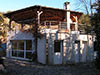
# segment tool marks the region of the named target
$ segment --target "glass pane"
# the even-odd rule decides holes
[[[32,59],[32,52],[26,52],[26,58],[31,59]]]
[[[17,51],[12,51],[12,56],[18,57],[17,56]]]
[[[26,50],[32,50],[32,40],[26,40]]]
[[[24,41],[23,40],[19,40],[18,43],[18,50],[24,50]]]
[[[19,51],[17,52],[18,54],[17,53],[18,57],[20,57],[24,58],[24,52],[22,51],[23,52]]]
[[[75,24],[71,24],[70,29],[72,30],[70,31],[75,31]]]
[[[13,40],[11,41],[12,45],[12,50],[17,50],[17,41],[15,40]]]
[[[61,40],[55,40],[54,43],[54,52],[60,52],[60,48],[61,50],[60,46]]]

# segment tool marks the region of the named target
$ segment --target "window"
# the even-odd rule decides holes
[[[14,40],[10,41],[12,42],[12,50],[24,50],[24,41],[20,40]]]
[[[13,40],[11,41],[12,45],[12,49],[15,50],[24,50],[24,44],[25,46],[24,41],[25,40]],[[26,50],[32,50],[32,40],[26,40]]]
[[[67,23],[65,22],[61,22],[61,27],[60,25],[61,29],[67,29]]]
[[[17,41],[13,40],[12,42],[11,40],[12,46],[12,50],[17,50]]]
[[[22,51],[12,51],[12,56],[19,57],[25,58],[24,57],[24,52]]]
[[[16,56],[17,58],[17,51],[12,51],[12,56]]]
[[[22,51],[18,51],[17,54],[18,57],[20,57],[24,58],[24,52]]]
[[[61,46],[61,40],[55,40],[54,43],[54,52],[60,52]]]
[[[17,57],[26,58],[31,59],[32,53],[32,40],[11,40],[12,46],[12,56]],[[25,47],[25,45],[26,45],[26,46]],[[25,49],[26,49],[26,50],[25,51]]]
[[[75,24],[71,24],[70,29],[72,30],[70,31],[75,31]]]
[[[97,41],[94,41],[94,51],[97,51],[98,47]]]
[[[26,40],[26,50],[32,50],[32,40]]]
[[[32,57],[32,52],[26,52],[26,58],[31,59]]]
[[[24,50],[24,42],[25,41],[21,40],[17,42],[18,44],[18,49],[20,50]]]
[[[80,40],[75,40],[75,43],[80,43]]]

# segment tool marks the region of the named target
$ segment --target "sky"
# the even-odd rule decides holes
[[[38,5],[46,6],[58,8],[64,8],[64,2],[69,1],[70,2],[70,6],[71,10],[75,10],[74,7],[75,4],[75,0],[1,0],[0,3],[0,12],[3,12],[12,11],[24,8],[31,6]]]
[[[86,12],[83,8],[84,6],[79,4],[82,4],[78,2],[80,0],[1,0],[0,3],[0,12],[14,11],[17,10],[28,7],[36,5],[40,5],[50,7],[59,8],[63,9],[64,7],[64,2],[68,1],[69,3],[70,1],[70,9],[74,11],[85,12]],[[89,0],[85,0],[88,2],[89,4]],[[94,1],[96,0],[91,0]]]

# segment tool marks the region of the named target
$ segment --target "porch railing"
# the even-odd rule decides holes
[[[55,27],[54,26],[59,29],[67,29],[67,22],[55,21],[43,21],[45,22],[41,24],[49,28],[51,27]]]

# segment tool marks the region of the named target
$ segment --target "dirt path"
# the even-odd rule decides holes
[[[91,65],[83,64],[85,65],[81,64],[83,65],[73,65],[59,66],[48,66],[44,65],[46,66],[38,64],[37,64],[30,62],[23,61],[12,59],[7,59],[6,58],[5,63],[7,67],[7,73],[0,73],[0,75],[100,75],[100,72],[97,70]]]

